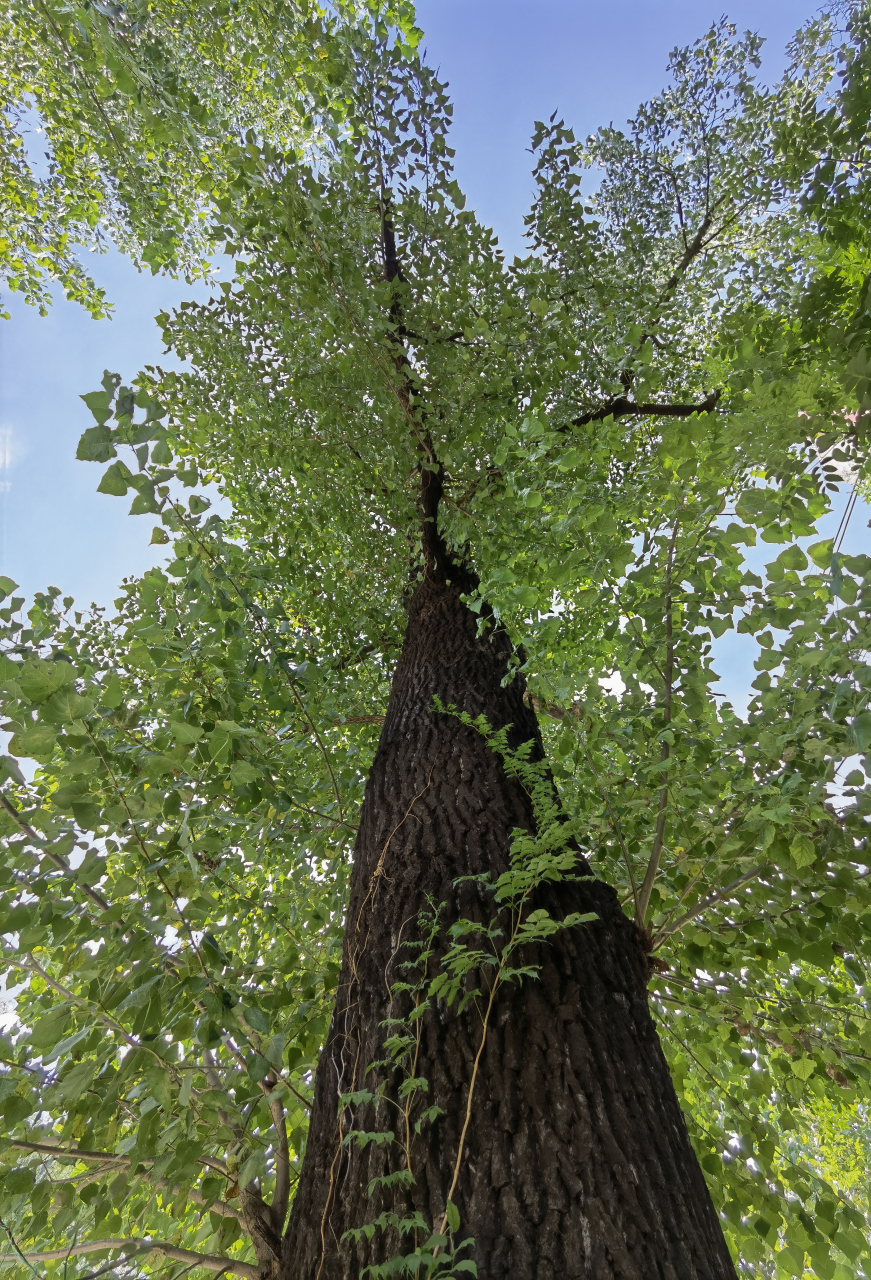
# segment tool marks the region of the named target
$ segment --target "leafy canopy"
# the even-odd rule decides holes
[[[341,1],[324,9],[310,2],[216,0],[190,7],[173,0],[135,0],[119,5],[93,0],[6,0],[0,8],[0,194],[0,279],[44,311],[50,302],[52,281],[99,318],[110,305],[81,263],[80,250],[117,245],[139,265],[192,277],[207,273],[215,201],[223,195],[246,147],[265,136],[281,147],[306,150],[325,122],[342,120],[347,60],[354,55],[346,36],[348,20],[385,17],[414,32],[405,0],[381,6],[376,0]]]
[[[304,1148],[312,1078],[337,976],[351,840],[402,634],[404,595],[421,568],[417,498],[421,468],[441,475],[444,535],[476,565],[485,598],[512,637],[543,727],[562,800],[594,863],[647,932],[656,968],[651,1000],[701,1162],[743,1274],[844,1279],[868,1275],[869,895],[871,556],[849,556],[815,531],[838,492],[867,484],[871,247],[868,218],[871,20],[863,4],[816,19],[797,35],[785,80],[769,91],[754,81],[760,42],[723,24],[671,58],[671,85],[628,124],[579,142],[561,120],[537,124],[529,255],[507,263],[451,176],[447,93],[414,52],[415,32],[359,16],[343,25],[341,113],[316,112],[308,151],[282,136],[283,88],[250,100],[263,121],[244,146],[223,148],[211,243],[236,257],[236,277],[210,300],[161,317],[167,345],[188,362],[181,373],[147,368],[126,388],[113,373],[85,399],[95,416],[78,456],[104,465],[100,488],[153,515],[168,564],[122,586],[114,617],[79,611],[53,587],[20,620],[20,596],[4,607],[3,702],[11,738],[3,793],[3,961],[18,982],[17,1020],[2,1047],[2,1215],[19,1249],[83,1275],[95,1251],[140,1251],[140,1265],[175,1275],[192,1264],[253,1276],[252,1242],[267,1223],[283,1223]],[[732,628],[753,639],[758,673],[745,717],[716,695],[716,641]],[[221,521],[196,488],[214,479],[234,514]]]

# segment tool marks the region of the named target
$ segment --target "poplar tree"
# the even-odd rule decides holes
[[[423,57],[410,10],[294,11],[312,70],[285,117],[279,87],[259,82],[245,126],[209,127],[218,178],[178,205],[166,264],[197,239],[235,259],[233,282],[159,320],[180,369],[105,375],[77,456],[102,468],[99,492],[132,497],[132,514],[152,514],[166,564],[122,585],[113,611],[80,609],[54,586],[26,606],[4,578],[2,697],[10,743],[3,764],[2,952],[16,1011],[0,1047],[0,1209],[10,1275],[182,1274],[196,1268],[258,1280],[355,1280],[360,1276],[625,1279],[868,1275],[869,893],[871,556],[843,553],[844,530],[867,479],[871,252],[868,217],[871,26],[866,5],[839,6],[798,33],[784,79],[771,90],[756,83],[761,40],[723,23],[670,58],[670,84],[627,124],[580,141],[557,115],[536,125],[528,253],[509,262],[466,204],[451,169],[449,97]],[[743,635],[757,666],[746,714],[717,693],[718,640]],[[180,44],[184,72],[213,86],[211,66]],[[816,530],[845,488],[851,497],[834,536]],[[189,189],[181,152],[166,191]],[[153,225],[125,197],[124,226]],[[115,183],[113,164],[94,152],[101,183]],[[269,16],[240,5],[241,31]]]

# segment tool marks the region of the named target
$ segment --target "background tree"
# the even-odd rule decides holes
[[[187,373],[146,369],[129,389],[107,373],[78,456],[108,465],[99,486],[161,516],[154,540],[173,544],[169,565],[123,587],[114,619],[78,613],[52,589],[19,621],[20,598],[5,607],[4,700],[12,739],[7,760],[4,960],[21,978],[16,1031],[3,1048],[4,1214],[12,1267],[129,1265],[301,1277],[405,1274],[727,1276],[737,1267],[754,1276],[867,1274],[868,919],[865,765],[870,557],[840,554],[841,535],[803,547],[839,485],[863,480],[866,449],[868,15],[862,5],[806,27],[782,85],[769,92],[753,84],[759,42],[722,26],[672,59],[672,85],[629,124],[580,143],[556,119],[538,126],[530,256],[507,265],[450,177],[447,96],[396,26],[357,14],[332,29],[344,52],[343,105],[308,156],[268,128],[227,157],[218,238],[238,262],[220,297],[162,318],[168,345],[191,363]],[[756,696],[744,719],[715,697],[712,642],[732,625],[758,638]],[[229,522],[207,515],[198,480],[216,479],[234,507]],[[744,559],[758,537],[778,555]],[[38,762],[27,782],[14,758]]]

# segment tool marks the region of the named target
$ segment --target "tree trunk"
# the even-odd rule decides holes
[[[491,892],[461,877],[506,870],[512,830],[533,825],[528,798],[478,732],[433,709],[433,695],[498,727],[512,724],[512,744],[533,739],[541,756],[539,731],[519,677],[504,686],[510,643],[497,628],[477,636],[478,619],[459,599],[471,584],[463,569],[436,572],[431,564],[410,605],[407,632],[361,814],[337,1004],[318,1070],[307,1152],[284,1244],[279,1280],[358,1280],[364,1267],[412,1250],[415,1238],[380,1229],[356,1242],[344,1234],[390,1211],[418,1210],[438,1230],[450,1189],[468,1102],[472,1066],[482,1040],[482,1003],[469,1002],[462,1014],[434,999],[424,1017],[414,1075],[429,1082],[411,1117],[434,1103],[444,1113],[410,1140],[413,1186],[366,1192],[371,1179],[406,1167],[405,1130],[398,1090],[403,1078],[372,1064],[384,1060],[385,1020],[408,1011],[408,997],[391,999],[390,986],[408,975],[399,967],[416,953],[405,945],[420,937],[419,912],[440,903],[440,938],[457,917],[489,920],[494,912]],[[735,1271],[692,1147],[646,1002],[647,961],[636,926],[624,916],[614,890],[591,876],[583,863],[584,878],[551,886],[535,902],[556,914],[594,911],[599,920],[567,929],[535,947],[539,976],[499,986],[486,1034],[454,1198],[462,1220],[456,1239],[475,1238],[461,1256],[474,1258],[480,1280],[656,1280],[734,1280]],[[340,1106],[340,1097],[381,1083],[392,1101]],[[395,1131],[396,1143],[342,1143],[351,1130]],[[479,977],[486,1004],[490,971]]]

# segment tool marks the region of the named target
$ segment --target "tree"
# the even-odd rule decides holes
[[[228,159],[214,236],[236,258],[236,279],[211,301],[160,318],[185,372],[145,369],[129,388],[107,372],[78,456],[107,466],[99,486],[160,517],[153,539],[172,548],[167,567],[124,584],[112,620],[48,590],[19,622],[20,597],[5,607],[4,703],[12,736],[1,801],[6,834],[4,961],[19,976],[18,1021],[3,1048],[5,1261],[110,1267],[193,1268],[296,1280],[364,1275],[596,1276],[867,1275],[868,889],[866,821],[871,557],[843,555],[838,536],[806,543],[844,481],[861,484],[866,464],[868,13],[859,6],[812,23],[796,38],[792,68],[773,91],[754,85],[759,41],[722,25],[671,59],[672,85],[629,124],[578,143],[562,121],[538,124],[529,256],[507,264],[451,178],[446,92],[414,51],[415,31],[354,13],[329,28],[343,55],[341,111],[323,116],[316,148],[285,147],[266,128]],[[755,697],[745,718],[716,698],[713,642],[731,627],[757,639]],[[208,513],[198,482],[214,480],[233,505],[229,520]]]

